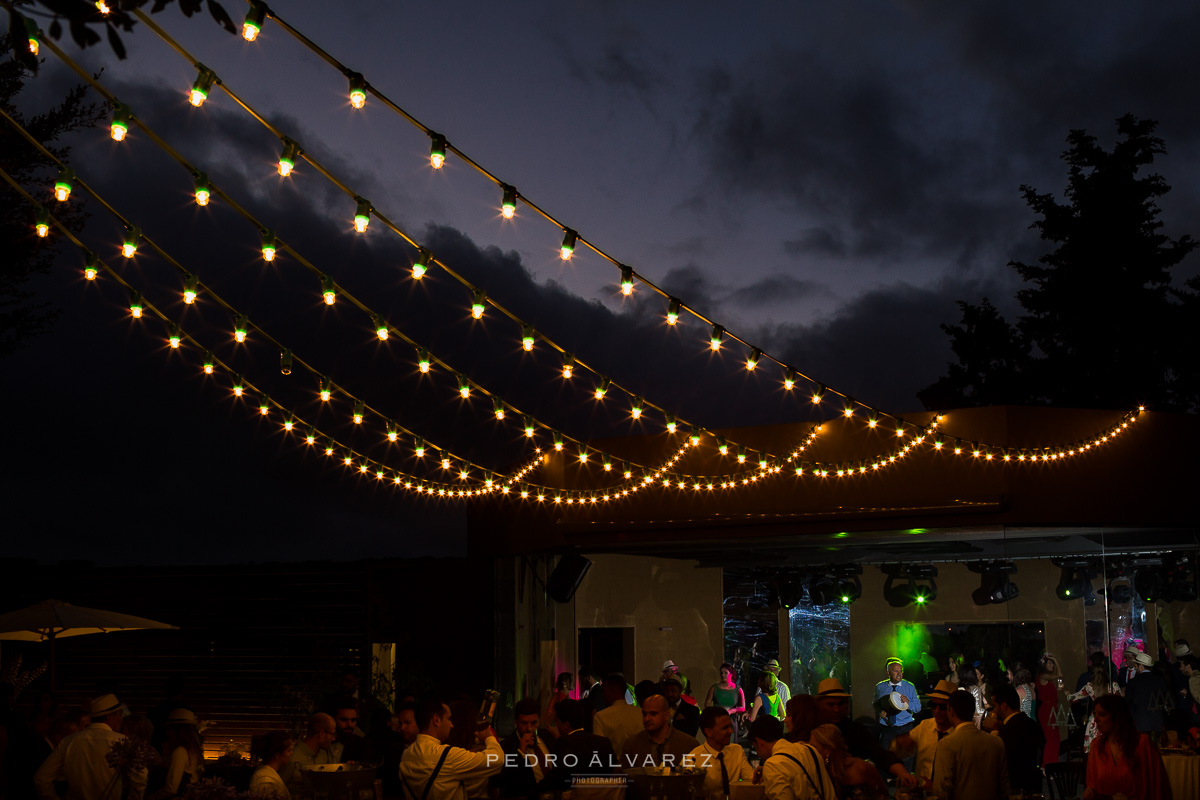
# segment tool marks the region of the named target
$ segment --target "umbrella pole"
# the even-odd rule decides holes
[[[53,631],[50,634],[50,691],[52,694],[55,690],[55,674],[56,660],[55,637]]]

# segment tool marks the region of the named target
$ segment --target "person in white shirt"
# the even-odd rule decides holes
[[[295,746],[289,734],[284,731],[274,731],[266,734],[255,743],[254,752],[261,758],[263,763],[251,776],[249,788],[251,794],[272,800],[290,800],[291,794],[280,774],[290,760]]]
[[[643,730],[642,712],[639,708],[628,703],[626,697],[626,682],[624,676],[618,673],[611,673],[601,683],[608,706],[594,715],[593,722],[593,733],[607,737],[611,742],[615,753],[620,754],[623,750],[625,742]]]
[[[40,800],[58,800],[54,782],[66,782],[66,800],[115,800],[124,796],[121,776],[107,764],[106,757],[112,744],[123,741],[127,738],[118,732],[123,718],[128,714],[128,709],[112,694],[106,694],[91,701],[90,714],[93,721],[88,727],[64,738],[37,770],[34,776],[34,785]],[[130,774],[129,800],[139,800],[144,792],[147,772],[143,769]]]
[[[198,731],[197,718],[193,712],[185,708],[178,708],[171,711],[164,724],[164,752],[166,752],[167,771],[163,787],[151,796],[158,798],[175,797],[186,785],[198,781],[202,775],[204,762],[202,740]]]
[[[750,727],[749,736],[758,755],[762,759],[761,778],[767,800],[833,800],[837,797],[836,790],[820,756],[813,747],[803,742],[791,743],[783,739],[783,725],[776,717],[762,714]]]
[[[943,800],[1003,800],[1010,796],[1010,792],[1005,745],[1000,739],[976,728],[974,724],[975,700],[968,692],[956,691],[949,698],[949,718],[954,727],[953,731],[939,742],[936,747],[933,780],[934,794]]]
[[[479,733],[485,744],[484,751],[474,752],[443,744],[453,728],[449,706],[439,701],[427,701],[418,706],[416,720],[421,731],[412,745],[405,750],[400,764],[400,775],[407,800],[466,800],[465,781],[487,778],[499,773],[504,765],[505,755],[491,727]]]
[[[921,721],[907,732],[900,735],[893,742],[891,749],[895,754],[903,758],[909,758],[915,751],[915,764],[913,772],[925,787],[931,787],[932,783],[935,750],[939,741],[949,735],[953,728],[949,718],[949,699],[959,688],[949,680],[941,679],[928,696],[928,704],[933,716]]]
[[[696,767],[708,769],[704,781],[704,795],[707,800],[723,800],[730,795],[730,784],[753,780],[753,771],[740,744],[730,744],[733,732],[732,720],[726,709],[716,706],[710,706],[700,713],[699,724],[706,741],[690,752]]]

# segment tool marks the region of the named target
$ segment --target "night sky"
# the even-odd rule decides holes
[[[1016,284],[1008,260],[1034,260],[1042,251],[1018,189],[1023,183],[1060,195],[1066,180],[1060,156],[1068,129],[1084,127],[1110,146],[1117,116],[1157,118],[1169,152],[1154,165],[1175,189],[1162,203],[1166,235],[1192,233],[1200,201],[1200,55],[1194,45],[1200,7],[1184,2],[1003,5],[988,3],[764,3],[736,11],[710,3],[386,3],[277,0],[271,7],[415,116],[559,219],[727,328],[829,385],[885,410],[919,409],[914,393],[940,376],[951,354],[938,324],[958,321],[954,300],[990,298],[1011,317]],[[55,329],[3,364],[6,432],[8,556],[130,563],[224,562],[462,553],[464,518],[455,506],[417,501],[329,466],[228,393],[228,380],[199,376],[197,353],[169,352],[161,325],[130,322],[122,289],[82,282],[78,251],[66,244],[55,272],[32,288],[62,312]],[[662,325],[665,301],[645,289],[623,299],[615,267],[581,248],[567,265],[557,257],[562,232],[525,208],[510,222],[498,216],[499,190],[452,155],[440,172],[429,169],[429,138],[373,99],[352,110],[345,78],[269,21],[253,45],[173,6],[154,18],[232,88],[436,255],[580,358],[684,418],[715,428],[805,419],[812,410],[781,392],[777,366],[746,374],[744,349],[732,343],[712,357],[704,324]],[[473,322],[465,289],[436,273],[417,286],[407,273],[414,251],[375,221],[362,237],[352,233],[353,202],[304,163],[285,181],[274,172],[279,142],[217,89],[200,110],[186,104],[195,68],[139,24],[121,62],[103,45],[81,51],[66,38],[62,44],[165,139],[343,286],[481,384],[575,437],[662,432],[661,417],[632,423],[624,395],[597,407],[590,377],[566,384],[548,347],[523,355],[518,326],[493,314]],[[368,319],[347,304],[323,307],[316,280],[293,262],[261,263],[256,232],[217,202],[202,210],[191,202],[191,179],[136,129],[119,145],[100,128],[71,136],[76,172],[195,273],[296,353],[404,425],[500,471],[529,456],[517,426],[496,424],[488,401],[460,402],[451,376],[418,376],[409,345],[375,340]],[[231,347],[228,316],[209,302],[184,310],[179,276],[146,249],[121,271],[186,328],[275,398],[402,469],[412,449],[377,447],[382,428],[351,430],[348,405],[318,410],[315,381],[303,369],[284,379],[271,346]],[[44,65],[18,101],[27,114],[42,109],[76,81],[48,52]],[[83,241],[115,265],[122,227],[93,201]],[[1178,283],[1198,269],[1195,256],[1179,268]],[[225,0],[240,25],[243,4]]]

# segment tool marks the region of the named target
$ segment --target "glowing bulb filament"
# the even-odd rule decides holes
[[[507,185],[503,185],[503,195],[501,209],[502,216],[506,219],[513,219],[515,214],[517,193],[514,187]]]

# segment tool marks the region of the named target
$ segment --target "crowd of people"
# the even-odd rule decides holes
[[[311,793],[304,768],[327,764],[373,765],[387,796],[418,800],[474,800],[540,797],[605,782],[614,786],[661,767],[685,771],[702,781],[704,800],[728,800],[734,783],[759,784],[768,800],[883,800],[892,792],[928,793],[944,800],[1000,800],[1044,791],[1047,767],[1066,756],[1059,739],[1068,702],[1087,704],[1085,800],[1123,795],[1132,800],[1172,800],[1158,748],[1159,736],[1195,737],[1200,717],[1200,661],[1180,639],[1165,659],[1157,660],[1132,646],[1117,669],[1099,652],[1071,692],[1052,653],[1042,654],[1034,671],[1019,663],[995,668],[954,655],[944,676],[908,681],[902,660],[889,657],[873,694],[874,718],[850,719],[851,695],[837,678],[822,679],[813,694],[789,695],[777,660],[766,663],[749,703],[732,664],[719,665],[720,679],[698,701],[686,676],[669,660],[659,676],[630,685],[624,675],[581,668],[577,692],[572,673],[561,674],[545,706],[532,697],[514,703],[514,729],[501,740],[476,701],[407,698],[396,709],[366,708],[351,679],[308,720],[300,733],[268,732],[254,740],[255,765],[247,787],[254,797],[286,800]],[[88,709],[37,713],[37,733],[16,750],[11,736],[5,743],[4,797],[50,800],[159,800],[188,794],[204,777],[203,747],[195,713],[176,697],[145,715],[132,715],[114,694],[92,699]],[[373,716],[370,734],[358,723],[364,711]]]

